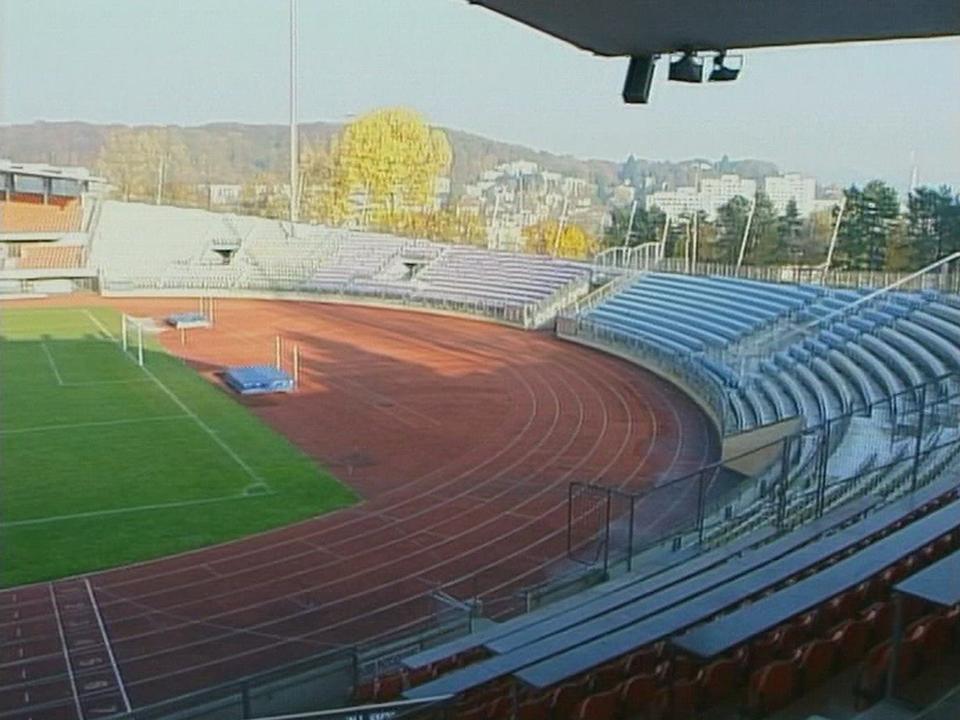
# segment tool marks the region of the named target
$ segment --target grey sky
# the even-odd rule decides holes
[[[462,0],[301,0],[301,119],[339,120],[381,105],[400,104],[416,107],[435,123],[560,153],[620,160],[630,153],[655,160],[729,156],[770,159],[783,167],[812,173],[824,181],[859,181],[879,175],[902,187],[909,181],[911,151],[916,151],[922,182],[960,184],[960,39],[748,51],[741,79],[733,84],[689,86],[666,82],[661,68],[650,106],[623,106],[619,97],[626,60],[598,58]],[[0,121],[13,124],[41,120],[196,124],[224,120],[261,123],[286,121],[287,0],[6,0],[5,17],[1,17]]]

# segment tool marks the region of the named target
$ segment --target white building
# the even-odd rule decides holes
[[[735,174],[725,174],[718,178],[703,178],[700,183],[701,209],[710,218],[715,217],[719,208],[727,203],[735,197],[740,196],[748,200],[752,201],[757,191],[757,184],[755,180],[745,179]]]
[[[816,209],[815,197],[816,193],[816,180],[811,177],[804,177],[796,173],[777,176],[765,177],[765,191],[775,209],[778,214],[783,214],[788,204],[792,199],[796,204],[798,213],[801,217],[809,215]]]
[[[624,207],[632,204],[636,197],[636,193],[635,188],[628,184],[621,184],[614,188],[610,201],[615,207]]]
[[[235,205],[239,203],[242,197],[242,186],[238,184],[211,184],[208,186],[209,200],[211,206]]]
[[[645,206],[648,211],[656,207],[666,214],[672,221],[682,216],[691,216],[701,209],[701,199],[695,187],[681,187],[671,191],[660,191],[646,195]]]
[[[497,170],[512,177],[518,177],[528,175],[534,175],[538,173],[539,167],[537,163],[530,161],[519,160],[508,163],[504,163],[497,166]]]
[[[757,188],[756,181],[742,178],[734,173],[714,178],[701,179],[699,191],[694,187],[680,187],[673,191],[661,191],[647,195],[645,207],[649,210],[654,206],[658,207],[672,219],[685,215],[689,216],[698,211],[704,212],[708,218],[714,218],[720,208],[735,197],[740,196],[752,201],[756,194]]]

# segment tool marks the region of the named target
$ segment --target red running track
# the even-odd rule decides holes
[[[364,307],[289,302],[219,301],[216,329],[193,332],[183,348],[174,332],[163,335],[171,350],[183,354],[207,376],[227,365],[273,362],[273,338],[278,332],[303,350],[302,388],[296,395],[243,400],[260,416],[364,496],[357,506],[239,541],[89,576],[91,604],[103,619],[98,665],[103,671],[115,663],[131,705],[140,707],[343,645],[350,645],[418,625],[430,612],[429,593],[439,587],[462,599],[478,595],[493,616],[515,609],[505,598],[543,579],[564,562],[567,485],[577,479],[636,489],[693,471],[717,457],[717,437],[702,411],[675,386],[620,360],[548,336],[465,319]],[[0,720],[68,720],[96,715],[67,676],[65,656],[84,657],[71,634],[74,623],[52,599],[67,590],[59,583],[46,583],[0,592]],[[134,314],[158,317],[195,306],[195,301],[132,300],[112,303]],[[697,498],[693,485],[657,511],[658,522],[671,523],[693,512]],[[104,302],[87,297],[73,302]]]

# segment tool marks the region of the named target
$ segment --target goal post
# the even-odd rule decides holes
[[[143,322],[126,314],[122,314],[121,342],[122,348],[125,354],[131,353],[131,347],[134,349],[133,356],[139,366],[144,366],[144,360]]]

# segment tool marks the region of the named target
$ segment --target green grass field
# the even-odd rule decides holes
[[[9,586],[130,563],[216,543],[308,518],[355,502],[355,495],[223,391],[211,385],[182,362],[149,341],[143,368],[119,347],[120,315],[109,309],[48,308],[36,309],[2,308],[0,316],[0,585]]]

